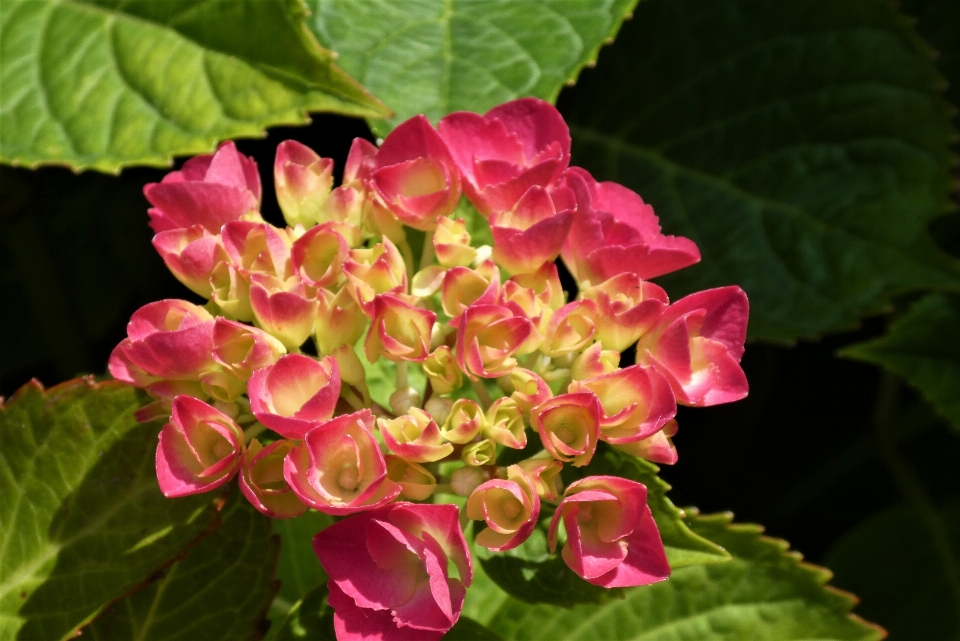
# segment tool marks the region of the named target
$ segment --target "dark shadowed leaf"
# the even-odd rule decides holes
[[[851,327],[863,316],[885,310],[891,294],[919,287],[960,287],[960,265],[937,249],[926,230],[931,220],[949,210],[954,181],[948,106],[940,95],[943,84],[924,45],[889,0],[811,0],[787,4],[757,0],[652,0],[641,3],[613,46],[601,54],[597,70],[584,73],[578,85],[558,101],[574,132],[574,162],[587,168],[599,179],[623,182],[655,207],[666,233],[690,236],[701,247],[703,262],[662,280],[674,296],[710,287],[738,284],[748,292],[751,304],[750,333],[754,338],[785,342]]]
[[[110,641],[123,639],[177,641],[252,641],[260,638],[266,627],[266,614],[277,588],[274,577],[279,551],[279,540],[271,534],[270,520],[255,510],[236,490],[222,513],[220,527],[189,550],[185,558],[165,569],[146,587],[112,605],[108,611],[83,630],[83,638],[89,636],[98,641]]]
[[[901,376],[918,389],[931,404],[958,429],[960,429],[960,296],[940,294],[927,296],[916,303],[907,313],[892,324],[888,334],[876,340],[849,347],[841,351],[842,355],[880,365]]]

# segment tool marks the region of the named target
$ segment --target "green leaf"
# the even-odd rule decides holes
[[[82,631],[85,639],[89,633],[95,640],[135,639],[139,641],[202,639],[206,641],[233,641],[260,638],[260,631],[265,625],[266,614],[277,587],[273,577],[279,551],[279,540],[271,534],[270,520],[255,510],[236,490],[222,516],[222,525],[192,548],[184,559],[165,569],[152,583],[110,607],[107,612]]]
[[[327,590],[326,585],[322,585],[310,591],[292,607],[287,617],[278,625],[271,629],[268,641],[291,641],[299,639],[314,641],[335,641],[335,634],[333,626],[333,610],[326,604]]]
[[[457,622],[443,637],[444,641],[503,641],[500,636],[469,617],[461,616]]]
[[[27,384],[0,408],[0,533],[0,639],[66,639],[110,603],[133,589],[166,564],[214,523],[213,495],[205,495],[169,500],[160,493],[153,468],[159,423],[137,424],[133,415],[146,399],[141,391],[115,382],[99,384],[80,378],[45,391],[36,383]]]
[[[326,582],[327,577],[313,549],[312,542],[314,536],[320,531],[333,523],[333,517],[311,510],[299,517],[291,519],[273,519],[273,529],[282,539],[278,571],[277,575],[281,582],[280,590],[275,605],[286,613],[292,605],[301,599],[310,591]]]
[[[863,522],[834,544],[825,559],[835,574],[835,583],[844,588],[854,590],[863,602],[857,609],[864,615],[887,627],[892,639],[955,639],[960,637],[960,506],[955,505],[937,513],[925,514],[914,508],[906,506],[890,508]]]
[[[960,4],[952,0],[900,0],[899,4],[904,13],[917,18],[918,21],[916,27],[920,34],[937,52],[935,62],[943,77],[948,80],[946,95],[955,106],[960,106],[960,84],[957,80],[960,76],[960,31],[957,27],[960,22]]]
[[[844,356],[877,364],[901,376],[917,388],[934,407],[957,428],[960,429],[960,296],[934,294],[921,299],[907,313],[892,324],[888,334],[876,340],[846,348],[839,353]]]
[[[960,287],[960,264],[939,250],[925,229],[932,219],[950,210],[949,196],[954,186],[948,106],[940,95],[942,84],[927,49],[889,0],[811,0],[788,4],[750,0],[651,0],[638,4],[636,15],[601,59],[558,104],[574,131],[573,160],[602,180],[616,180],[637,191],[659,214],[665,233],[688,236],[700,246],[702,263],[661,280],[674,296],[721,285],[738,284],[750,295],[750,333],[753,338],[782,342],[852,327],[863,316],[884,311],[892,294],[920,287]]]
[[[694,530],[728,549],[735,557],[728,563],[691,566],[676,570],[668,581],[627,590],[625,598],[600,605],[582,605],[567,611],[543,605],[531,606],[505,597],[479,621],[506,639],[566,641],[603,639],[607,641],[696,639],[702,641],[750,639],[754,641],[845,640],[865,641],[883,639],[883,632],[849,613],[856,598],[825,586],[830,572],[800,562],[799,554],[787,552],[786,543],[761,536],[759,526],[731,525],[729,514],[692,519]]]
[[[0,161],[29,166],[52,163],[112,172],[128,164],[167,165],[172,156],[210,151],[219,139],[261,136],[268,125],[307,123],[306,111],[334,111],[357,116],[382,117],[390,112],[332,63],[333,55],[320,47],[305,26],[303,0],[234,0],[225,3],[206,0],[82,0],[68,3],[53,0],[7,1],[0,23]]]
[[[396,112],[394,118],[370,122],[376,134],[383,136],[399,122],[422,112],[433,121],[457,109],[483,113],[493,106],[523,96],[535,96],[553,102],[565,82],[572,82],[584,65],[593,63],[602,44],[611,40],[637,0],[543,0],[536,2],[512,0],[309,0],[315,16],[309,23],[321,42],[338,53],[344,69],[364,84]]]

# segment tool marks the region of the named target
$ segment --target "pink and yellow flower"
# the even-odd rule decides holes
[[[195,225],[190,227],[174,229],[161,232],[154,236],[152,243],[168,268],[175,277],[192,291],[208,299],[212,292],[211,276],[215,267],[227,257],[219,236],[212,234],[201,225]]]
[[[386,462],[373,434],[374,416],[368,409],[351,414],[342,415],[316,426],[305,435],[303,443],[289,452],[284,461],[284,479],[304,504],[325,513],[340,516],[373,509],[393,501],[400,494],[401,486],[387,478]]]
[[[600,439],[617,444],[639,441],[647,438],[665,426],[676,415],[676,401],[669,382],[659,371],[638,364],[590,379],[570,383],[569,392],[593,392],[601,403]]]
[[[692,294],[672,304],[664,313],[657,324],[643,338],[637,352],[638,361],[656,367],[670,382],[679,403],[695,406],[706,406],[735,401],[744,398],[748,391],[748,383],[739,363],[744,350],[749,307],[746,295],[739,287],[732,286],[708,290]]]
[[[325,289],[317,290],[317,314],[315,326],[315,339],[319,352],[324,355],[330,355],[343,345],[353,346],[361,337],[366,326],[367,317],[347,288],[343,288],[335,294]]]
[[[325,223],[310,229],[294,242],[291,249],[291,264],[293,272],[306,284],[312,287],[335,289],[344,279],[342,264],[350,250],[347,242],[339,232],[344,226],[336,223]]]
[[[290,226],[302,225],[307,229],[318,223],[321,208],[329,198],[333,182],[333,159],[322,158],[307,146],[293,140],[285,140],[277,146],[274,167],[274,180],[277,199],[285,219]]]
[[[453,452],[453,445],[445,442],[437,425],[428,413],[418,408],[410,408],[405,414],[393,419],[378,419],[378,427],[385,443],[392,452],[404,460],[417,463],[426,463],[441,460]]]
[[[456,351],[458,365],[471,379],[499,377],[509,373],[517,366],[515,355],[529,354],[536,349],[543,340],[530,320],[505,306],[480,304],[468,307],[462,314],[457,334]]]
[[[350,251],[343,263],[343,270],[348,280],[348,289],[358,303],[368,315],[373,314],[370,305],[377,295],[388,293],[405,293],[407,285],[406,267],[402,256],[396,246],[384,236],[382,242],[368,248],[357,248]]]
[[[669,302],[666,292],[655,284],[641,280],[635,273],[623,272],[598,285],[589,288],[582,293],[582,298],[592,302],[596,310],[595,318],[598,338],[602,344],[604,349],[622,351],[634,343],[657,322]]]
[[[456,112],[445,117],[437,124],[440,134],[446,142],[463,177],[464,191],[483,216],[511,209],[531,186],[547,187],[553,184],[568,165],[571,141],[568,128],[559,112],[550,104],[535,98],[523,98],[494,107],[483,116],[468,112]]]
[[[337,361],[331,357],[325,357],[319,361],[299,354],[287,354],[272,365],[256,371],[247,383],[251,410],[260,422],[287,438],[301,440],[307,432],[318,424],[328,420],[333,415],[340,392],[341,383]]]
[[[483,408],[479,404],[469,399],[457,399],[453,404],[441,431],[443,438],[451,443],[466,444],[472,441],[479,435],[485,424],[485,416]]]
[[[378,295],[374,299],[371,307],[373,320],[363,347],[369,362],[375,362],[382,356],[393,361],[409,361],[420,362],[425,360],[429,353],[431,332],[436,319],[436,313],[416,306],[396,295]]]
[[[531,412],[532,427],[537,430],[546,451],[557,460],[571,463],[578,468],[590,462],[596,450],[602,413],[600,404],[596,396],[590,392],[560,394],[533,408]]]
[[[303,514],[307,509],[292,490],[284,478],[283,473],[284,458],[297,444],[287,439],[276,441],[264,447],[254,438],[248,446],[245,460],[239,476],[239,483],[242,493],[257,510],[272,518],[292,518]]]
[[[446,394],[461,386],[462,382],[462,374],[458,366],[453,352],[448,345],[440,345],[423,361],[422,366],[425,374],[431,383],[433,390],[436,394]]]
[[[164,495],[171,498],[190,495],[210,491],[226,483],[238,472],[243,462],[245,448],[243,432],[231,418],[200,400],[187,396],[177,396],[173,401],[171,419],[160,432],[156,456],[156,469],[159,486]]]
[[[575,481],[565,490],[564,497],[551,522],[548,538],[551,550],[555,550],[557,529],[562,519],[568,537],[561,554],[566,564],[577,574],[592,584],[609,588],[645,585],[667,579],[671,572],[657,528],[647,503],[647,488],[639,483],[614,476],[596,476]]]
[[[286,353],[286,349],[280,341],[262,330],[244,324],[218,317],[214,324],[212,359],[243,381],[248,380],[254,371],[264,368],[275,363]]]
[[[144,194],[153,207],[148,210],[150,225],[156,233],[200,225],[212,234],[218,234],[225,223],[252,215],[258,216],[261,194],[260,182],[255,161],[239,153],[233,142],[223,143],[215,154],[197,156],[187,161],[181,170],[168,173],[160,183],[149,183],[144,188]]]
[[[523,449],[527,443],[523,411],[515,400],[509,397],[501,397],[493,402],[486,412],[482,435],[496,443],[512,449]]]
[[[334,629],[339,641],[379,639],[386,641],[438,641],[457,621],[463,606],[466,589],[472,583],[472,564],[467,544],[459,525],[457,507],[453,505],[397,503],[347,518],[323,530],[314,537],[314,549],[329,578],[329,594],[327,602],[334,610]],[[451,575],[450,566],[456,569],[457,578]]]
[[[414,501],[424,501],[432,495],[437,485],[436,477],[428,470],[419,464],[404,459],[398,456],[386,455],[387,477],[402,488],[398,498]]]
[[[295,275],[284,280],[268,274],[253,274],[250,278],[250,305],[255,319],[260,326],[283,343],[285,347],[292,350],[298,348],[313,333],[318,311],[318,301],[307,290],[303,283]]]
[[[494,242],[493,257],[499,265],[512,274],[537,272],[544,264],[553,262],[560,253],[571,227],[576,203],[572,190],[563,186],[549,190],[534,184],[523,194],[518,202],[510,209],[491,212],[489,219],[491,232]]]
[[[225,224],[222,231],[222,239],[225,250],[231,262],[245,278],[254,273],[265,274],[285,279],[292,275],[290,256],[291,240],[287,231],[278,229],[269,224],[247,221],[236,221]]]
[[[472,520],[485,521],[487,527],[478,533],[475,539],[478,544],[497,552],[509,550],[518,546],[528,538],[536,525],[540,510],[540,498],[531,480],[517,464],[507,468],[507,479],[493,479],[482,484],[471,494],[466,505],[467,516]]]
[[[370,176],[370,184],[391,213],[408,226],[426,231],[435,229],[438,216],[445,216],[455,209],[460,198],[461,189],[459,172],[443,140],[424,115],[418,115],[399,125],[386,137],[374,158]]]
[[[443,217],[437,221],[437,226],[433,238],[434,251],[440,265],[447,268],[459,266],[469,266],[477,256],[477,250],[471,246],[471,237],[466,228],[466,222],[462,219],[454,219]]]
[[[616,444],[613,447],[629,454],[657,463],[669,465],[675,464],[678,459],[678,453],[671,439],[677,433],[678,425],[675,419],[668,422],[661,430],[642,440]]]

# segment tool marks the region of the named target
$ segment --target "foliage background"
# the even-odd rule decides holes
[[[742,363],[752,386],[747,400],[728,406],[679,413],[679,465],[661,471],[677,505],[697,505],[703,513],[731,510],[740,522],[755,522],[836,573],[832,583],[863,599],[854,612],[889,629],[892,639],[960,639],[960,404],[960,217],[956,216],[955,113],[960,101],[960,5],[950,0],[796,2],[789,11],[780,3],[744,0],[646,0],[633,9],[630,2],[363,2],[312,0],[307,24],[321,43],[340,53],[339,65],[398,114],[391,120],[316,113],[305,127],[271,127],[265,138],[238,140],[239,150],[256,158],[264,184],[264,216],[280,223],[269,176],[276,143],[292,137],[342,164],[352,137],[383,135],[396,120],[423,110],[433,118],[453,109],[481,110],[521,94],[554,99],[574,129],[574,159],[603,179],[621,180],[654,205],[667,232],[689,235],[704,247],[704,263],[665,283],[673,295],[710,285],[741,283],[753,302],[751,340]],[[48,386],[84,373],[100,374],[132,311],[153,299],[188,296],[152,250],[141,189],[167,170],[131,166],[115,176],[46,165],[36,169],[0,166],[0,253],[0,395],[8,396],[33,376]],[[268,124],[296,124],[304,107],[375,115],[377,107],[323,104],[329,86],[290,89],[289,101],[231,128],[207,127],[192,140],[149,151],[151,164],[201,151],[227,136],[253,134]],[[0,157],[30,163],[10,136],[14,56],[14,2],[2,0]],[[250,547],[244,541],[270,539],[240,508],[221,516],[238,526],[223,530],[237,548],[237,567],[267,586],[255,567],[278,562],[273,543]],[[248,60],[253,44],[226,61],[251,84],[278,82],[277,64]],[[192,587],[206,580],[199,546],[177,579]],[[128,621],[107,615],[90,628],[95,638],[118,638]],[[280,593],[292,603],[320,580],[316,575]],[[83,64],[53,74],[67,94]],[[78,164],[111,169],[136,157],[116,157],[100,163],[84,160]],[[195,30],[183,38],[214,50],[218,45]],[[177,32],[187,33],[184,23],[142,15]],[[631,10],[614,44],[597,51]],[[293,0],[266,5],[300,15]],[[330,64],[313,53],[297,65]],[[573,87],[560,88],[594,58]],[[194,121],[212,107],[194,102]],[[86,103],[76,113],[95,113],[98,106]],[[505,605],[494,616],[516,619]],[[250,13],[231,17],[243,26]]]

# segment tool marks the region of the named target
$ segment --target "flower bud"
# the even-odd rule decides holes
[[[569,392],[593,392],[601,403],[600,438],[611,443],[626,443],[645,439],[661,429],[676,413],[676,404],[673,392],[667,379],[653,367],[646,368],[641,365],[635,365],[591,379],[570,383]]]
[[[156,472],[161,491],[169,498],[189,495],[210,491],[224,484],[236,474],[243,462],[244,448],[244,433],[233,420],[200,400],[187,396],[177,396],[173,402],[171,419],[160,432],[156,456]]]
[[[224,225],[222,232],[223,245],[230,260],[244,276],[255,273],[271,275],[283,279],[289,278],[292,274],[290,258],[290,250],[292,242],[286,230],[278,229],[269,224],[246,221],[236,221]]]
[[[397,126],[384,140],[373,161],[370,184],[389,210],[406,225],[425,231],[434,229],[438,216],[445,216],[455,209],[460,198],[461,190],[459,173],[444,142],[425,116],[418,115]]]
[[[536,525],[540,510],[540,499],[530,480],[519,466],[513,465],[507,469],[508,480],[493,479],[482,484],[471,494],[466,505],[467,514],[470,519],[486,522],[487,528],[479,532],[476,536],[477,543],[493,551],[505,551],[517,547],[529,537]]]
[[[419,407],[421,400],[421,395],[414,387],[408,387],[405,389],[399,389],[393,392],[389,398],[389,405],[392,412],[396,415],[406,414],[410,409]]]
[[[129,342],[120,343],[124,361],[128,361],[141,371],[152,377],[175,380],[196,380],[200,373],[215,366],[211,358],[214,324],[213,317],[203,308],[181,300],[169,299],[146,304],[133,314],[127,326]],[[110,372],[120,380],[126,380],[123,376],[131,371],[122,365],[120,359],[111,358]]]
[[[496,458],[496,445],[492,440],[484,439],[479,441],[469,444],[462,449],[461,457],[464,463],[469,466],[482,466],[495,464]]]
[[[462,374],[456,362],[453,352],[448,345],[440,345],[422,362],[423,369],[431,384],[435,394],[447,394],[460,387],[462,383]]]
[[[293,492],[283,476],[284,457],[295,447],[296,443],[289,440],[278,440],[264,447],[254,438],[249,445],[239,479],[239,483],[242,493],[258,511],[272,518],[291,518],[299,516],[308,509]]]
[[[523,413],[517,402],[508,397],[503,397],[494,401],[488,409],[485,415],[486,420],[484,424],[483,435],[496,443],[515,449],[523,449],[527,443]]]
[[[633,273],[622,273],[596,286],[589,288],[582,293],[582,298],[593,302],[597,310],[596,318],[597,336],[605,349],[622,351],[634,343],[655,324],[668,304],[667,294],[663,289],[652,283],[643,281]]]
[[[332,223],[326,223],[312,228],[294,242],[291,249],[291,263],[293,272],[305,283],[312,287],[334,289],[344,279],[342,265],[349,251],[347,242]]]
[[[426,359],[429,353],[431,333],[437,314],[411,304],[394,295],[379,295],[374,298],[372,306],[372,324],[364,344],[364,351],[369,362],[375,362],[382,356],[395,362],[404,361],[420,362]]]
[[[478,468],[469,466],[465,466],[454,470],[450,475],[450,480],[451,488],[455,494],[465,497],[469,497],[481,484],[488,480],[488,475]]]
[[[260,422],[287,438],[301,440],[307,431],[319,423],[327,420],[333,415],[340,392],[340,380],[338,362],[331,357],[325,357],[318,362],[312,358],[298,354],[286,354],[273,365],[256,371],[248,381],[248,390],[252,412]]]
[[[362,335],[366,326],[367,318],[358,304],[345,287],[335,294],[323,289],[317,290],[317,314],[315,326],[315,340],[320,353],[326,355],[332,354],[343,345],[353,347]]]
[[[527,354],[537,349],[542,339],[530,320],[515,313],[507,307],[498,305],[472,305],[463,313],[458,330],[456,348],[457,361],[460,369],[472,379],[482,378],[493,378],[507,374],[518,365],[514,355]]]
[[[418,408],[410,408],[406,414],[393,419],[377,419],[380,432],[387,446],[393,453],[407,461],[424,463],[437,461],[446,457],[453,451],[453,445],[444,442],[439,429],[429,414]]]
[[[457,399],[453,404],[441,432],[444,439],[452,443],[463,444],[471,442],[483,429],[485,421],[484,411],[480,405],[470,399]]]
[[[370,410],[364,409],[357,413],[339,416],[312,429],[305,435],[303,443],[288,454],[284,462],[284,477],[291,488],[305,504],[327,514],[344,515],[365,511],[384,505],[395,499],[402,489],[399,485],[387,478],[385,460],[372,433],[374,418]]]
[[[671,465],[676,463],[678,459],[678,453],[671,439],[677,433],[677,420],[671,420],[659,431],[644,439],[620,444],[613,444],[615,448],[635,456],[657,463]]]
[[[538,185],[532,185],[521,197],[513,208],[492,212],[489,219],[491,232],[494,241],[493,256],[498,264],[512,274],[537,272],[545,263],[551,263],[557,258],[569,232],[576,203],[572,190],[566,187],[555,188],[549,191]]]
[[[351,294],[368,315],[373,314],[368,307],[377,295],[390,292],[404,293],[407,286],[406,266],[398,248],[385,236],[382,242],[368,248],[359,248],[351,250],[343,264],[343,270],[349,282],[348,287]]]
[[[453,219],[442,216],[437,222],[437,226],[433,238],[434,251],[438,262],[441,266],[448,268],[459,266],[470,266],[476,257],[478,251],[471,246],[471,237],[466,228],[466,222],[462,219]]]
[[[418,298],[429,298],[439,291],[443,284],[446,270],[438,265],[430,265],[415,273],[410,283],[410,290],[412,295]]]
[[[415,501],[423,501],[429,498],[435,489],[437,484],[436,478],[424,467],[416,463],[405,460],[397,456],[386,455],[387,477],[399,485],[401,489],[398,499],[405,499]]]
[[[500,276],[499,271],[493,261],[487,260],[475,269],[464,267],[454,267],[446,272],[443,279],[441,302],[443,310],[450,318],[457,319],[469,305],[496,304],[500,289]],[[453,327],[458,325],[454,322],[450,322]]]
[[[219,402],[230,403],[237,400],[246,390],[245,381],[241,379],[231,370],[224,368],[216,368],[199,374],[198,381],[204,397],[209,397]]]
[[[552,397],[552,392],[548,385],[538,374],[523,368],[514,368],[509,375],[510,396],[527,417],[534,406],[539,405]]]
[[[583,350],[591,343],[596,333],[596,310],[592,303],[581,301],[574,301],[558,309],[550,319],[540,350],[545,354],[552,357],[557,357]]]
[[[282,343],[268,333],[250,326],[218,317],[214,325],[212,359],[243,381],[249,379],[253,372],[273,364],[287,352]]]
[[[571,368],[571,376],[574,381],[594,378],[614,371],[619,367],[620,353],[613,350],[604,350],[601,343],[596,342],[578,355]]]
[[[210,233],[201,225],[160,232],[154,236],[152,243],[168,268],[175,277],[192,291],[205,298],[209,298],[212,291],[210,280],[215,266],[222,261],[226,260],[227,256],[219,237]]]
[[[338,365],[341,381],[358,388],[362,390],[366,388],[366,371],[353,346],[344,344],[339,347],[332,352],[331,357],[335,359]]]
[[[312,334],[318,311],[318,301],[308,294],[302,282],[295,276],[285,280],[265,274],[253,274],[250,278],[250,304],[255,318],[260,327],[274,336],[289,349],[296,349]]]
[[[451,412],[454,401],[449,398],[434,395],[428,400],[424,406],[424,410],[429,414],[438,425],[444,425]]]
[[[287,140],[280,143],[277,148],[274,166],[274,177],[277,199],[287,224],[293,227],[300,223],[307,230],[318,222],[319,211],[329,197],[333,181],[333,159],[322,158],[311,149],[294,140]]]
[[[562,481],[560,473],[564,464],[548,456],[539,456],[534,458],[524,460],[518,464],[530,479],[537,493],[542,499],[550,501],[557,501],[562,491]]]
[[[217,264],[211,275],[211,299],[225,315],[241,321],[252,321],[254,317],[250,304],[249,291],[249,281],[232,265],[225,261]]]
[[[533,427],[537,430],[548,453],[559,461],[569,462],[578,467],[585,465],[592,459],[599,436],[599,425],[601,414],[600,405],[595,395],[589,392],[561,394],[531,409],[531,420]]]

